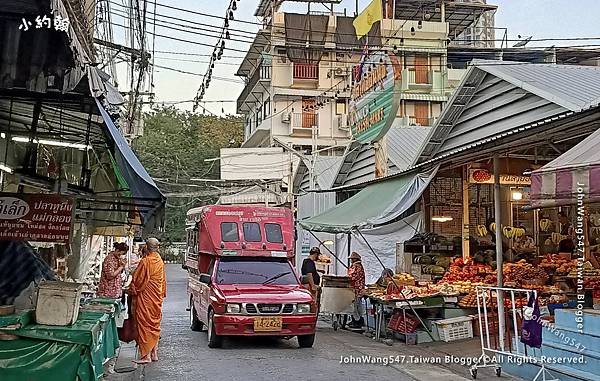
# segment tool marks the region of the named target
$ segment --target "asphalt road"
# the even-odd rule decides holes
[[[345,355],[360,356],[366,353],[373,354],[373,343],[368,338],[347,332],[335,332],[330,328],[319,328],[314,347],[309,349],[299,349],[295,339],[285,340],[258,338],[237,338],[225,340],[223,349],[211,349],[207,347],[207,336],[205,332],[192,332],[189,328],[189,318],[186,309],[186,289],[187,273],[178,265],[167,265],[168,295],[163,308],[162,337],[159,349],[160,361],[146,366],[144,372],[144,378],[149,381],[248,380],[391,380],[400,381],[416,379],[402,372],[398,367],[374,365],[340,364],[340,356]]]

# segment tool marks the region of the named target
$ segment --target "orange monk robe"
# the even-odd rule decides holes
[[[134,296],[135,307],[133,312],[137,327],[137,337],[136,341],[138,345],[141,357],[147,356],[153,348],[157,346],[160,336],[160,325],[162,317],[162,306],[164,297],[166,297],[166,277],[164,269],[164,264],[160,256],[157,252],[152,252],[140,261],[133,275],[133,279],[130,286],[130,294]]]

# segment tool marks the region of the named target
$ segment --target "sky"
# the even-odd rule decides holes
[[[186,9],[191,12],[180,11],[159,6],[157,14],[191,20],[204,25],[197,25],[196,35],[156,25],[156,34],[192,41],[196,44],[158,37],[154,43],[149,39],[149,49],[154,51],[154,82],[155,102],[192,101],[202,81],[202,76],[207,71],[209,57],[200,55],[210,55],[214,48],[200,44],[214,45],[218,38],[201,34],[217,35],[230,0],[157,0],[158,4]],[[600,31],[597,24],[600,13],[600,0],[487,0],[498,7],[495,17],[496,28],[507,28],[508,39],[517,39],[517,35],[530,36],[536,39],[595,37],[595,41],[533,41],[527,46],[558,46],[594,44],[600,46]],[[225,50],[224,57],[214,68],[212,80],[201,105],[215,115],[235,114],[235,101],[243,89],[243,83],[235,74],[244,54],[250,45],[252,34],[258,30],[258,25],[233,21],[229,28],[241,30],[232,32],[234,39],[247,41],[226,41],[226,48],[240,51]],[[238,0],[234,16],[236,20],[259,22],[253,15],[259,0]],[[123,8],[116,4],[125,4],[129,0],[111,0],[114,24],[124,24],[124,19],[118,14],[123,14]],[[344,0],[335,8],[336,12],[343,12],[345,7],[350,16],[355,10],[355,0]],[[306,4],[296,4],[290,3],[282,9],[306,13]],[[120,65],[117,80],[121,83],[126,83],[125,65]],[[116,25],[113,28],[116,41],[123,38],[123,28]],[[175,104],[182,109],[191,110],[192,102]],[[359,8],[363,9],[370,0],[359,0]],[[148,22],[152,23],[153,11],[149,4]],[[159,66],[199,74],[193,75],[163,68]],[[313,10],[326,10],[319,5],[313,5]],[[202,16],[197,13],[219,16],[220,18]],[[147,31],[154,33],[151,23]],[[175,23],[186,24],[180,21],[169,19]],[[221,80],[214,77],[226,78]],[[155,3],[151,0],[147,4]]]

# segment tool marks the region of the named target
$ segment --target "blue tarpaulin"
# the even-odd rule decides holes
[[[136,200],[143,201],[145,206],[149,203],[155,204],[155,207],[149,209],[139,209],[145,229],[149,229],[160,226],[164,212],[165,197],[158,188],[123,136],[121,132],[115,125],[111,118],[98,99],[95,99],[98,107],[115,145],[114,157],[121,174],[127,184],[131,196]]]

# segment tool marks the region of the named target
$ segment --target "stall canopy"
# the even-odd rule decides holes
[[[411,207],[419,198],[437,172],[438,166],[421,173],[408,173],[404,175],[370,185],[366,187],[354,196],[321,214],[299,222],[305,230],[334,233],[346,233],[356,229],[368,228],[387,224],[391,222]]]
[[[100,102],[96,100],[98,107],[115,145],[115,160],[120,173],[120,182],[125,182],[128,190],[136,203],[143,207],[137,208],[141,215],[143,224],[146,230],[162,226],[162,219],[164,212],[165,198],[135,154]]]
[[[532,207],[537,208],[576,204],[580,198],[585,203],[600,202],[600,129],[551,162],[532,173],[531,202]]]

